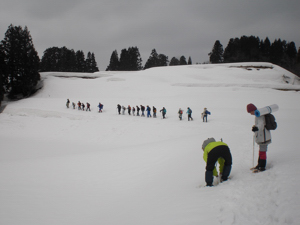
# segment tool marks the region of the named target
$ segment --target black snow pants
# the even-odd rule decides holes
[[[221,179],[221,181],[225,181],[227,180],[229,175],[230,175],[232,162],[232,158],[229,147],[228,146],[222,145],[221,145],[212,149],[208,154],[206,169],[205,179],[208,187],[213,185],[213,170],[218,159],[219,158],[223,158],[225,161]]]

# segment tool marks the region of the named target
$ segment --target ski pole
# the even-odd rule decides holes
[[[252,159],[253,163],[253,166],[251,167],[254,167],[254,158],[255,144],[255,132],[253,135],[253,161]]]
[[[220,173],[219,173],[216,179],[217,180],[217,184],[216,182],[217,186],[220,182]],[[218,168],[217,170],[218,165],[218,161],[216,161],[215,167],[218,173]],[[220,171],[219,170],[219,172],[220,172]]]

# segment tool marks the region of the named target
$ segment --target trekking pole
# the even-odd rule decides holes
[[[255,145],[255,132],[253,135],[253,161],[252,159],[253,163],[253,166],[251,167],[254,167],[254,159]]]
[[[220,174],[218,174],[216,186],[217,185],[220,183]],[[218,173],[218,168],[217,170],[218,165],[218,161],[216,161],[215,167]],[[220,171],[219,170],[219,172],[220,172]]]

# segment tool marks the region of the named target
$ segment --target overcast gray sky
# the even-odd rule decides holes
[[[220,40],[224,50],[230,38],[252,35],[264,39],[268,36],[271,42],[279,38],[288,42],[294,41],[298,50],[300,43],[300,0],[146,0],[17,0],[0,0],[0,40],[2,40],[9,25],[28,27],[32,37],[34,45],[41,59],[46,49],[52,47],[61,47],[65,46],[70,49],[83,50],[86,55],[89,51],[94,53],[100,70],[105,70],[109,63],[111,53],[116,49],[120,57],[121,49],[135,46],[139,48],[144,65],[149,57],[152,49],[156,49],[157,53],[166,55],[170,59],[174,56],[179,57],[183,55],[187,58],[191,56],[193,63],[201,63],[209,60],[208,55],[216,40]]]

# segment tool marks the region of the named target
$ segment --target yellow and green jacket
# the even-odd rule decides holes
[[[229,146],[225,143],[220,141],[218,142],[212,142],[207,145],[204,150],[203,157],[204,160],[207,164],[208,153],[213,149],[218,146],[222,146],[223,145],[228,147]],[[220,173],[224,172],[223,171],[225,161],[221,156],[219,159],[218,157],[219,169]],[[213,176],[217,176],[218,174],[216,167],[215,167],[213,171]]]

